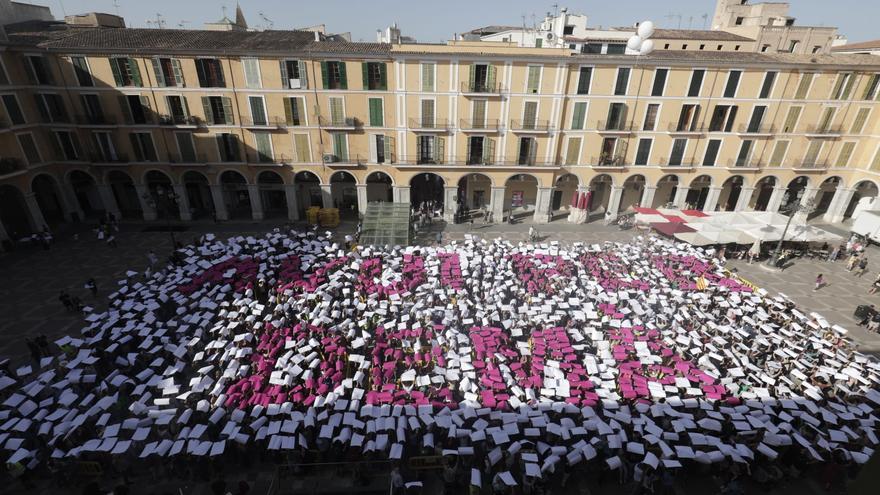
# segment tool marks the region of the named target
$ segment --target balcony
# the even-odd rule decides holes
[[[695,167],[699,165],[699,163],[693,159],[689,159],[683,158],[674,161],[669,157],[661,157],[658,162],[658,166],[662,169],[691,170]]]
[[[118,122],[115,117],[104,115],[77,115],[74,120],[80,125],[84,127],[93,127],[97,128],[106,127],[114,127],[118,125]]]
[[[609,121],[599,120],[596,125],[596,129],[599,133],[624,135],[633,133],[634,125],[621,121]]]
[[[603,154],[598,157],[592,157],[589,163],[594,169],[611,170],[624,170],[626,161],[624,155],[607,155]]]
[[[129,116],[125,117],[124,124],[128,126],[153,126],[158,124],[152,115],[146,115],[136,118]]]
[[[485,82],[463,82],[461,85],[461,92],[466,96],[500,96],[503,90],[499,84],[489,84]]]
[[[496,133],[499,131],[500,123],[498,119],[484,119],[480,120],[466,119],[461,119],[460,124],[460,130],[463,132],[486,133]]]
[[[418,119],[414,118],[409,118],[409,128],[415,132],[444,133],[448,132],[449,128],[449,122],[447,119],[425,118]]]
[[[23,162],[17,158],[6,157],[8,158],[0,158],[0,177],[15,174],[18,172],[24,171],[25,169]]]
[[[765,124],[758,126],[753,126],[745,124],[741,124],[736,132],[744,137],[771,137],[778,132],[777,127],[771,124]]]
[[[113,156],[106,156],[101,153],[92,153],[90,156],[90,160],[93,165],[100,166],[112,166],[126,164],[130,161],[127,155],[118,153]]]
[[[414,166],[449,167],[455,168],[478,167],[509,167],[513,168],[520,167],[550,167],[559,168],[558,164],[552,161],[548,161],[526,158],[506,159],[496,160],[480,156],[466,157],[468,156],[457,157],[451,160],[446,160],[423,156],[405,156],[396,164],[401,167]]]
[[[247,164],[250,166],[281,166],[291,162],[291,157],[287,155],[281,154],[274,156],[261,155],[258,153],[247,153]]]
[[[326,166],[335,167],[357,167],[365,164],[367,160],[366,158],[359,155],[351,155],[341,156],[330,153],[323,153],[323,162]]]
[[[162,115],[158,123],[163,126],[170,126],[180,128],[196,128],[204,124],[202,120],[195,116],[171,115]]]
[[[328,130],[356,130],[362,126],[362,122],[356,118],[352,117],[335,117],[337,118],[318,116],[319,126],[320,126]]]
[[[808,125],[804,133],[806,137],[827,138],[839,138],[843,133],[842,126],[828,125],[824,126],[814,125]]]
[[[748,170],[757,171],[765,165],[759,160],[748,160],[731,159],[727,161],[727,168],[735,169],[740,170]]]
[[[175,155],[171,155],[169,158],[169,163],[173,166],[181,166],[179,165],[193,166],[197,165],[202,166],[206,165],[208,163],[208,159],[207,155],[201,154],[197,154],[190,156],[186,156],[179,154]]]
[[[805,172],[821,172],[825,171],[828,167],[828,162],[824,160],[815,160],[813,161],[802,161],[794,164],[792,168],[796,171]]]
[[[551,128],[549,121],[545,120],[511,120],[510,127],[513,132],[524,134],[546,134],[550,132]]]
[[[268,130],[281,129],[286,127],[286,120],[279,117],[271,117],[254,119],[250,117],[241,117],[240,119],[242,127],[249,129],[264,130]]]
[[[669,124],[667,130],[668,133],[672,135],[689,136],[698,136],[704,134],[708,128],[705,126],[696,125],[686,126],[680,126],[676,123],[674,124]]]

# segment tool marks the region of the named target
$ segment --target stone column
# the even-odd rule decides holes
[[[741,190],[734,209],[735,212],[745,211],[748,209],[750,201],[755,189],[754,187],[749,187],[743,186]]]
[[[42,231],[43,227],[47,224],[41,210],[38,202],[36,198],[36,194],[32,192],[23,194],[29,214],[29,220],[33,231],[36,232]]]
[[[224,199],[222,185],[216,184],[212,184],[210,188],[213,201],[216,219],[220,221],[225,221],[229,218]]]
[[[720,194],[722,188],[718,186],[710,186],[708,189],[708,193],[706,199],[703,210],[702,211],[706,212],[710,212],[715,211],[718,201]]]
[[[59,187],[60,197],[65,214],[65,215],[71,222],[75,213],[80,222],[85,219],[85,215],[77,199],[75,192],[70,184],[59,182]]]
[[[323,206],[325,208],[333,208],[332,186],[329,184],[320,184],[322,194]]]
[[[787,189],[786,187],[774,187],[771,196],[768,201],[766,211],[776,213],[778,212]]]
[[[155,207],[150,204],[145,198],[145,196],[149,196],[149,190],[145,185],[139,184],[135,184],[135,188],[142,211],[144,220],[147,221],[155,221],[157,218],[157,213]]]
[[[811,200],[815,198],[820,188],[806,188],[802,196],[800,201],[800,205],[805,205]],[[797,223],[805,223],[808,217],[808,212],[800,211],[795,213],[793,217],[792,222]]]
[[[674,206],[680,209],[684,209],[689,189],[688,187],[678,186],[673,200]]]
[[[444,186],[444,204],[443,219],[448,223],[453,223],[455,214],[457,208],[458,188],[457,186]]]
[[[101,198],[104,209],[108,214],[113,214],[117,220],[121,220],[121,214],[111,185],[107,184],[106,185],[102,184],[96,186]]]
[[[287,184],[284,186],[287,209],[288,220],[293,221],[299,220],[298,207],[298,201],[296,193],[296,184]]]
[[[554,187],[537,187],[536,205],[534,215],[533,222],[542,224],[549,222],[550,210]]]
[[[616,218],[618,214],[623,191],[624,188],[621,186],[611,186],[608,206],[607,210],[610,214],[610,218],[612,219]]]
[[[838,223],[843,221],[844,215],[856,191],[856,188],[845,188],[838,186],[828,210],[823,217],[823,220],[828,223]]]
[[[403,203],[410,204],[410,186],[393,186],[393,199],[395,203]]]
[[[258,184],[248,184],[247,187],[252,213],[253,220],[260,221],[264,219],[264,215],[261,192]]]
[[[641,200],[639,205],[644,208],[652,208],[657,187],[655,186],[650,186],[646,185],[644,188]]]
[[[505,207],[504,203],[505,191],[505,187],[492,187],[489,207],[492,213],[492,218],[495,223],[502,223],[504,220],[504,215]]]
[[[368,203],[367,192],[367,184],[356,184],[357,192],[358,208],[359,216],[363,217],[366,211]]]
[[[192,221],[192,214],[190,208],[190,204],[185,185],[181,184],[176,184],[172,186],[177,198],[177,202],[179,210],[180,219],[183,221]]]

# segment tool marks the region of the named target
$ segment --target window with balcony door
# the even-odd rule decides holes
[[[229,133],[216,134],[216,138],[220,160],[222,162],[242,162],[241,158],[238,135]]]
[[[643,166],[648,164],[653,141],[653,139],[649,138],[640,138],[638,143],[637,148],[634,164]]]
[[[154,162],[158,161],[158,158],[155,146],[150,132],[131,132],[129,136],[135,162]]]
[[[592,71],[592,67],[581,67],[579,70],[579,75],[577,88],[576,93],[580,95],[590,94],[589,93],[591,82]]]
[[[369,121],[369,125],[373,127],[384,127],[383,98],[369,98],[368,101]]]
[[[472,103],[472,127],[478,129],[487,128],[487,123],[486,117],[487,113],[487,100],[474,100]]]
[[[376,134],[371,136],[370,146],[371,158],[372,162],[380,164],[385,163],[393,163],[393,137],[388,135]],[[442,159],[442,151],[438,151],[443,147],[442,142],[435,148],[438,150],[437,154],[440,159]]]
[[[827,132],[831,130],[831,125],[834,119],[835,114],[837,109],[836,107],[826,107],[823,112],[817,127],[818,132]]]
[[[24,125],[26,121],[17,97],[15,94],[5,94],[0,97],[6,110],[7,115],[10,120],[10,124],[15,125]]]
[[[652,85],[651,96],[663,96],[664,91],[668,74],[668,69],[663,68],[659,68],[655,70],[653,85]]]
[[[625,103],[610,103],[609,110],[605,130],[624,130],[626,121],[627,107]]]
[[[54,93],[34,94],[39,113],[46,123],[58,123],[69,122],[69,120],[66,108],[60,95]]]
[[[572,118],[571,127],[572,130],[583,130],[584,128],[587,105],[587,102],[575,102],[573,106]]]
[[[809,92],[815,73],[802,73],[793,99],[805,99]]]
[[[178,148],[179,156],[179,161],[182,163],[194,163],[197,161],[197,157],[192,133],[187,131],[185,132],[175,132],[175,140]]]
[[[87,62],[85,57],[79,56],[72,56],[70,60],[73,67],[78,85],[82,87],[91,87],[95,85]]]
[[[294,134],[294,148],[296,161],[300,163],[306,163],[311,161],[311,154],[309,138],[309,134]]]
[[[602,142],[600,155],[598,165],[607,166],[618,166],[623,164],[623,160],[624,154],[622,153],[620,148],[626,144],[622,141],[615,137],[605,137]]]
[[[322,76],[322,80],[324,89],[329,89],[333,90],[338,89],[347,89],[347,81],[346,66],[345,62],[339,61],[326,61],[321,62]]]
[[[657,120],[659,111],[660,105],[656,103],[652,103],[647,105],[646,109],[645,118],[643,124],[643,131],[651,131],[655,130]]]
[[[782,133],[791,133],[795,132],[796,127],[803,107],[799,106],[791,106],[788,111],[783,126]]]
[[[772,152],[770,162],[767,164],[772,167],[781,167],[785,158],[789,144],[789,141],[777,141]]]
[[[62,159],[69,161],[73,161],[80,160],[80,146],[76,135],[69,131],[55,131],[56,142],[59,148]]]
[[[245,86],[250,89],[259,89],[262,87],[261,82],[261,76],[259,59],[253,58],[242,58],[241,62],[244,72]]]
[[[523,129],[530,129],[532,130],[537,128],[537,124],[538,102],[534,101],[526,101],[524,103],[522,125],[521,123]]]
[[[128,57],[114,57],[109,59],[111,69],[116,87],[128,87],[130,86],[139,87],[143,86],[142,80],[138,64],[135,59]]]
[[[620,67],[617,71],[617,76],[615,82],[614,90],[613,95],[626,95],[629,81],[630,71],[631,69],[627,67]]]
[[[707,142],[706,149],[702,166],[716,166],[717,157],[723,140],[717,139],[712,139]]]
[[[347,136],[343,133],[332,133],[332,147],[334,156],[337,161],[348,161],[348,155]]]
[[[700,113],[700,105],[692,104],[683,104],[681,110],[679,119],[676,127],[676,131],[683,132],[697,130]]]
[[[726,82],[724,91],[723,96],[725,98],[735,98],[738,88],[742,72],[743,71],[733,70],[728,73],[728,77]]]
[[[232,125],[234,122],[232,104],[231,98],[227,97],[213,96],[206,96],[201,98],[207,124],[216,125]]]
[[[521,137],[519,140],[519,150],[517,162],[518,165],[534,165],[537,152],[537,140],[533,137]]]
[[[436,137],[431,135],[420,135],[417,139],[417,164],[434,164],[439,163],[436,146]]]
[[[843,168],[848,166],[855,147],[857,142],[847,142],[842,145],[834,166],[838,168]]]
[[[248,99],[251,115],[253,125],[258,126],[263,126],[268,125],[268,120],[266,112],[265,102],[263,96],[249,96]]]
[[[188,123],[190,116],[188,105],[185,97],[180,95],[166,95],[166,103],[169,113],[169,117],[172,123],[177,124],[183,124]]]
[[[31,82],[40,85],[54,85],[54,79],[50,70],[44,57],[39,55],[30,55],[26,57],[27,62],[26,66]]]
[[[845,100],[849,99],[855,80],[856,79],[852,73],[839,73],[831,95],[831,99],[836,100]]]
[[[766,113],[767,107],[762,105],[754,107],[747,129],[747,132],[751,133],[755,133],[762,132],[762,127],[763,119]]]
[[[223,69],[220,60],[208,58],[201,58],[195,60],[196,69],[200,87],[226,87]]]
[[[495,147],[495,140],[484,136],[471,136],[468,141],[467,160],[467,165],[482,164],[492,164],[494,161]]]
[[[253,134],[257,161],[260,163],[270,163],[274,162],[274,157],[271,139],[271,135],[267,132],[255,132]]]
[[[99,160],[105,162],[110,163],[118,161],[118,157],[112,133],[107,131],[96,131],[92,134]]]
[[[684,155],[687,145],[687,139],[674,139],[672,145],[671,153],[669,160],[669,165],[674,166],[679,166],[683,164]]]
[[[345,120],[344,99],[341,97],[329,97],[330,117],[331,125],[338,126],[345,125]]]
[[[32,133],[22,133],[16,135],[17,140],[28,165],[35,165],[41,163],[42,159]]]
[[[692,73],[687,95],[689,97],[698,97],[700,93],[705,73],[705,69],[695,69]]]
[[[298,60],[281,60],[280,64],[281,82],[284,89],[307,89],[308,85],[308,80],[306,74],[306,67],[305,62]]]
[[[423,92],[433,92],[436,90],[435,81],[435,77],[436,63],[421,63],[421,87]]]
[[[808,167],[815,167],[819,165],[818,158],[824,144],[822,140],[812,140],[809,145],[807,150],[804,156],[803,166]]]
[[[536,94],[540,92],[542,66],[528,66],[526,93],[532,94]]]
[[[387,90],[387,81],[386,64],[382,62],[366,62],[362,64],[362,73],[364,90]]]
[[[712,119],[710,119],[709,132],[732,132],[738,110],[738,106],[734,105],[716,105],[713,111]]]
[[[285,118],[287,126],[300,126],[305,125],[305,107],[304,98],[300,97],[289,97],[283,99],[285,114]]]
[[[496,92],[496,68],[488,64],[475,64],[470,64],[469,77],[467,92],[482,93]]]
[[[152,63],[156,81],[158,86],[163,87],[185,87],[182,68],[179,60],[170,58],[160,57],[152,58]]]
[[[420,119],[419,123],[421,128],[434,128],[435,124],[435,100],[431,99],[422,99],[420,107]]]
[[[759,94],[759,99],[765,99],[769,98],[775,81],[775,79],[778,73],[775,71],[768,71],[765,75]]]
[[[743,140],[735,162],[735,167],[745,167],[749,165],[750,155],[754,141],[750,140]]]
[[[850,131],[851,134],[861,134],[867,121],[869,115],[871,110],[869,107],[862,107],[864,108],[859,108],[853,121]]]
[[[872,74],[868,80],[864,91],[862,95],[862,100],[872,100],[876,98],[878,91],[877,91],[880,86],[880,74]]]
[[[582,138],[578,137],[569,137],[567,141],[565,159],[565,165],[575,165],[579,163],[580,151],[581,146]]]
[[[149,100],[146,96],[140,95],[124,95],[120,97],[120,105],[126,117],[126,122],[130,124],[141,125],[152,123],[151,114],[151,110],[149,104]]]

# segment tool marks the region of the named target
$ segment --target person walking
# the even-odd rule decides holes
[[[148,260],[151,267],[155,267],[155,265],[159,262],[159,258],[158,257],[153,250],[150,250],[147,255]]]
[[[854,275],[860,278],[865,274],[867,270],[868,260],[866,256],[860,259],[858,263],[858,268],[855,272]]]
[[[819,273],[815,281],[815,285],[813,291],[815,292],[817,291],[825,285],[825,281],[823,277],[823,274]]]
[[[848,271],[852,271],[856,265],[858,261],[858,256],[856,253],[852,253],[848,259],[847,262],[846,267]]]
[[[94,278],[91,278],[86,282],[85,287],[87,289],[91,292],[93,297],[97,296],[98,289],[95,281]]]

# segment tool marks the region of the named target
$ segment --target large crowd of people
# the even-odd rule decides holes
[[[746,473],[765,483],[821,465],[830,484],[849,468],[866,462],[875,449],[880,402],[880,362],[858,352],[843,328],[725,273],[706,250],[650,238],[601,245],[472,241],[433,247],[346,247],[315,233],[274,231],[262,237],[203,238],[199,244],[183,247],[164,269],[156,269],[145,281],[127,278],[109,298],[109,311],[89,314],[82,334],[56,340],[62,354],[35,353],[32,364],[0,372],[0,456],[23,472],[70,459],[87,459],[124,473],[133,464],[169,464],[185,471],[216,460],[276,456],[297,459],[405,461],[415,456],[434,455],[446,458],[443,479],[452,494],[468,487],[534,493],[551,477],[564,478],[583,468],[658,484],[680,468],[724,465],[725,484]]]

